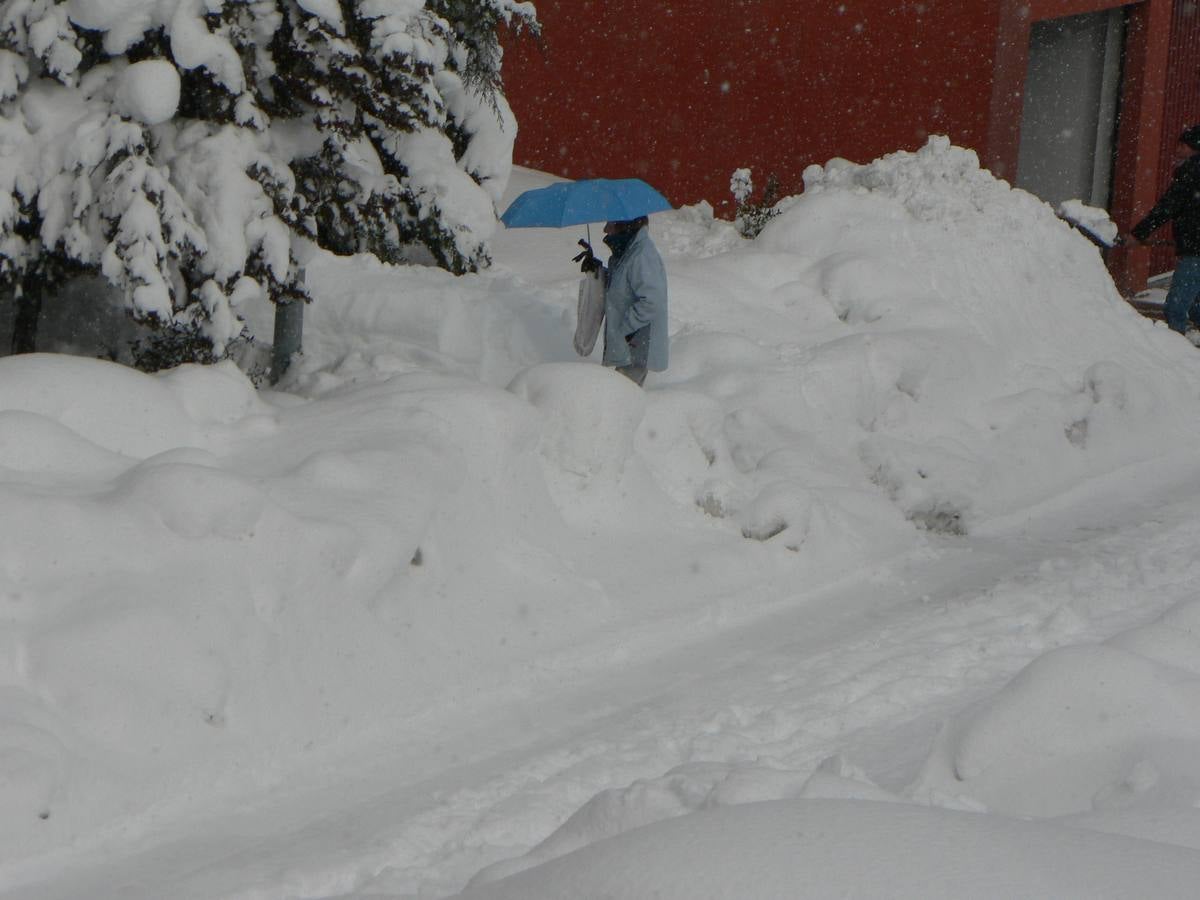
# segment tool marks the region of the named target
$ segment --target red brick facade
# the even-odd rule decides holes
[[[726,0],[720,4],[674,0],[537,0],[544,40],[509,42],[504,68],[507,92],[520,124],[516,162],[569,177],[643,176],[678,204],[707,200],[725,216],[733,212],[728,179],[734,168],[751,167],[759,187],[773,172],[785,193],[799,191],[805,166],[839,156],[862,162],[899,148],[916,149],[934,132],[974,149],[994,172],[1009,178],[1015,170],[1030,30],[1037,21],[1124,7],[1126,28],[1112,211],[1121,226],[1147,210],[1169,176],[1174,144],[1182,122],[1200,121],[1200,17],[1195,0],[838,0],[802,4],[789,0]],[[1152,265],[1150,250],[1113,252],[1109,263],[1122,286],[1130,290],[1143,282]]]

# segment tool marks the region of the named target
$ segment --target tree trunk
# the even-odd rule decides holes
[[[36,353],[36,343],[40,314],[42,306],[42,289],[36,278],[26,278],[19,284],[15,292],[15,301],[16,309],[14,319],[11,346],[11,354]]]

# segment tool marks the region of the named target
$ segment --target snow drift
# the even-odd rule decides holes
[[[630,896],[690,897],[828,897],[853,893],[894,897],[1064,897],[1189,896],[1200,864],[1200,682],[1197,678],[1197,602],[1174,605],[1158,620],[1118,634],[1102,645],[1064,645],[1037,658],[998,692],[948,722],[915,782],[899,794],[883,790],[845,758],[830,758],[813,770],[791,770],[755,762],[695,764],[595,796],[524,857],[498,862],[478,873],[463,898]]]
[[[144,376],[105,362],[35,355],[0,362],[0,610],[7,624],[0,635],[0,884],[48,878],[76,854],[144,846],[160,825],[220,812],[245,798],[337,783],[354,760],[385,758],[396,745],[504,707],[505,697],[541,695],[599,668],[628,664],[804,598],[806,591],[927,545],[931,533],[968,534],[1100,475],[1196,439],[1200,368],[1188,342],[1138,317],[1116,294],[1095,248],[1034,199],[981,171],[973,154],[935,138],[924,149],[857,166],[838,161],[807,173],[808,188],[751,244],[699,208],[656,216],[652,225],[671,277],[672,367],[638,393],[617,374],[572,358],[575,233],[535,231],[497,236],[493,271],[457,279],[443,272],[318,256],[307,269],[312,306],[304,351],[279,391],[257,391],[231,364]],[[861,806],[768,809],[772,830],[815,816],[853,829]],[[963,772],[983,772],[992,758],[1023,760],[980,725]],[[956,829],[908,808],[897,814],[942,836]],[[1171,679],[1153,669],[1143,681],[1169,705]],[[1177,860],[1172,850],[1149,849],[1144,860]],[[1077,852],[1098,860],[1107,851],[1092,842]]]
[[[1065,900],[1114,900],[1131,896],[1189,898],[1200,875],[1200,855],[1179,848],[1068,828],[903,805],[857,801],[813,800],[800,802],[770,801],[727,807],[633,830],[532,870],[461,894],[462,900],[504,900],[535,897],[568,900],[603,897],[615,900],[755,897],[764,900],[853,896],[957,900],[963,897],[1028,898],[1053,897]]]

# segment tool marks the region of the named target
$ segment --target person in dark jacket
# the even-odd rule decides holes
[[[1179,165],[1167,190],[1147,215],[1131,229],[1130,236],[1139,243],[1145,242],[1153,232],[1167,223],[1172,222],[1178,261],[1164,306],[1164,313],[1168,326],[1179,333],[1186,333],[1189,324],[1200,329],[1200,246],[1200,124],[1188,128],[1180,135],[1180,142],[1192,154]]]

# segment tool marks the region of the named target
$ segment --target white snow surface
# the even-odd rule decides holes
[[[165,60],[151,59],[128,65],[121,74],[117,91],[116,106],[120,113],[148,125],[157,125],[168,121],[176,115],[180,98],[181,84],[178,69]]]
[[[701,206],[651,217],[671,282],[672,366],[641,389],[572,350],[578,229],[499,231],[491,271],[457,278],[439,270],[317,255],[310,263],[304,352],[278,390],[257,389],[232,363],[147,376],[103,361],[45,355],[0,359],[0,897],[18,898],[520,898],[1190,897],[1200,876],[1200,479],[1200,357],[1187,341],[1138,315],[1117,295],[1095,248],[1042,203],[983,172],[974,154],[940,140],[860,167],[840,160],[806,172],[807,188],[750,243]],[[515,169],[505,199],[548,178]],[[267,338],[271,312],[248,301],[243,314]]]

